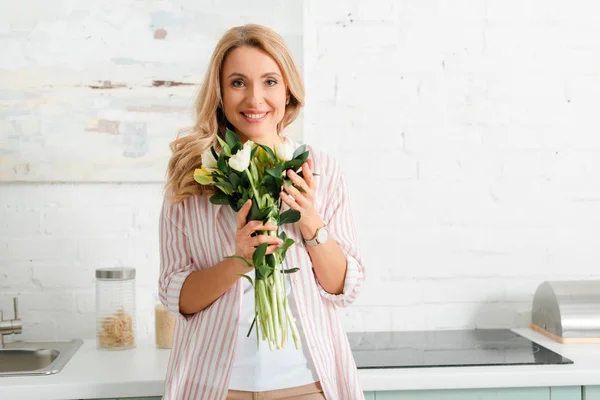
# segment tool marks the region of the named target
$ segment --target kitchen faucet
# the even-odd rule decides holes
[[[0,348],[4,348],[4,335],[13,334],[20,334],[22,331],[22,323],[19,318],[18,307],[18,298],[13,298],[14,310],[14,319],[10,320],[4,320],[2,310],[0,310]]]

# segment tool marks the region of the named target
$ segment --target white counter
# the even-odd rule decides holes
[[[47,376],[21,377],[0,377],[0,400],[55,400],[127,397],[160,396],[163,392],[163,381],[170,351],[157,349],[152,342],[139,343],[137,349],[111,352],[97,350],[93,340],[87,340],[59,374]],[[529,329],[517,329],[516,332],[574,361],[574,364],[562,365],[465,367],[381,369],[377,370],[358,370],[363,391],[477,388],[600,385],[600,345],[560,345]]]

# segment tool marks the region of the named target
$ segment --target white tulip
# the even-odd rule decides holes
[[[293,157],[294,151],[293,147],[290,143],[284,142],[282,143],[277,145],[276,148],[276,154],[277,158],[281,161],[288,161],[292,159]]]
[[[212,173],[218,169],[218,164],[217,160],[212,153],[211,149],[209,147],[209,149],[205,151],[202,155],[202,166],[208,171]]]
[[[248,140],[244,145],[242,149],[240,150],[229,159],[229,166],[233,169],[239,172],[242,172],[248,168],[250,161],[251,154],[253,142]]]

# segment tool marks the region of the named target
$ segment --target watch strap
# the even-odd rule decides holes
[[[318,228],[313,238],[306,240],[305,238],[305,243],[307,247],[311,247],[320,244],[320,243],[317,239],[320,231],[323,229],[327,229],[327,226],[323,226],[319,228]]]

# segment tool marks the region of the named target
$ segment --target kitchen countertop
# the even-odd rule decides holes
[[[123,351],[97,351],[95,340],[87,340],[59,374],[46,376],[0,377],[0,400],[25,400],[86,399],[128,397],[159,396],[163,394],[163,383],[170,351],[155,348],[154,343],[149,341],[139,343],[135,349]],[[567,386],[600,385],[600,345],[561,345],[529,329],[514,329],[515,332],[572,360],[575,364],[553,365],[418,368],[384,369],[360,369],[359,375],[363,391],[412,390],[553,386]]]

